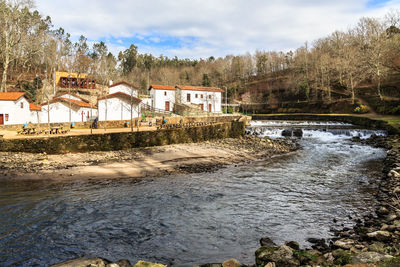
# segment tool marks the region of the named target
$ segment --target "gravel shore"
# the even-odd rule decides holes
[[[50,155],[43,153],[38,154],[30,153],[0,152],[0,179],[50,179],[109,178],[121,178],[153,176],[175,173],[187,173],[212,171],[225,165],[263,158],[290,152],[297,148],[296,144],[289,140],[279,140],[263,139],[251,136],[247,136],[240,138],[228,138],[198,143],[170,145],[158,147],[138,148],[128,150],[84,153],[71,153],[59,155]]]

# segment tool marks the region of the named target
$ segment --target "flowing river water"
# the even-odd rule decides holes
[[[384,150],[351,142],[350,138],[354,136],[366,138],[373,134],[384,134],[383,132],[357,129],[350,125],[336,123],[256,121],[246,131],[263,136],[279,137],[283,129],[290,127],[301,127],[305,136],[299,141],[300,149],[294,153],[269,159],[229,166],[216,172],[127,180],[78,181],[62,182],[37,181],[27,182],[0,182],[0,266],[46,266],[82,256],[99,256],[113,260],[128,258],[133,264],[139,259],[179,266],[183,266],[222,261],[233,257],[244,263],[254,263],[254,251],[259,247],[258,239],[268,236],[279,245],[286,240],[296,240],[303,246],[308,246],[307,237],[328,238],[332,236],[330,229],[354,225],[354,220],[374,210],[375,202],[374,196],[385,155]]]

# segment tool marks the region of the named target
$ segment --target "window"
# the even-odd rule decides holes
[[[191,96],[189,92],[187,95],[187,102],[191,102]]]
[[[9,119],[9,114],[5,114],[5,121],[8,121]]]
[[[201,98],[203,98],[203,94],[201,94]]]
[[[24,107],[24,103],[22,101],[20,104],[21,109],[25,108]]]
[[[164,96],[168,95],[167,94],[166,90],[165,92],[164,90]]]
[[[209,99],[213,98],[212,97],[212,95],[209,95]]]
[[[198,98],[198,94],[195,94],[195,98]]]

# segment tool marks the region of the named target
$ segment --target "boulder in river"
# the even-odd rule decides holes
[[[261,246],[276,247],[277,245],[268,237],[264,237],[260,239],[260,244]]]
[[[286,129],[282,131],[282,136],[287,137],[296,137],[301,138],[303,136],[303,132],[302,129],[296,128],[288,128],[290,129]]]

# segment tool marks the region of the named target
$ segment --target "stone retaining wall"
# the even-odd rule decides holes
[[[51,154],[74,152],[103,151],[122,150],[137,147],[141,147],[156,146],[172,144],[197,142],[214,139],[228,138],[226,137],[236,138],[244,135],[245,123],[233,121],[231,122],[221,123],[205,126],[171,129],[165,129],[157,131],[124,132],[120,133],[107,133],[87,135],[49,137],[25,139],[0,139],[0,151],[40,153],[45,152]]]
[[[219,116],[205,116],[183,117],[179,116],[177,117],[166,117],[164,118],[168,124],[175,124],[179,123],[182,118],[184,118],[184,123],[201,122],[212,122],[210,121],[219,122],[228,122],[234,120],[239,120],[241,116],[240,115],[236,116],[230,116],[223,115]],[[130,124],[130,119],[126,120],[104,121],[98,121],[98,128],[104,128],[105,124],[107,128],[121,128],[125,127],[125,123],[128,121]],[[24,124],[20,124],[16,125],[0,125],[0,130],[18,130],[22,128]],[[89,129],[92,123],[93,122],[74,122],[74,128],[82,128]],[[65,128],[69,128],[70,125],[68,121],[65,123],[50,123],[51,126],[62,126]],[[156,117],[157,124],[162,124],[163,117]],[[40,128],[47,128],[49,124],[45,123],[40,123]],[[137,124],[137,118],[133,118],[133,125],[136,126]],[[36,126],[38,124],[32,124]]]
[[[376,120],[365,117],[354,116],[336,115],[327,115],[305,114],[283,114],[279,115],[279,114],[275,115],[275,114],[271,115],[265,114],[258,114],[252,116],[252,120],[297,120],[320,121],[337,121],[367,127],[367,128],[385,130],[390,134],[400,134],[399,130],[390,125],[386,121],[380,120]]]

